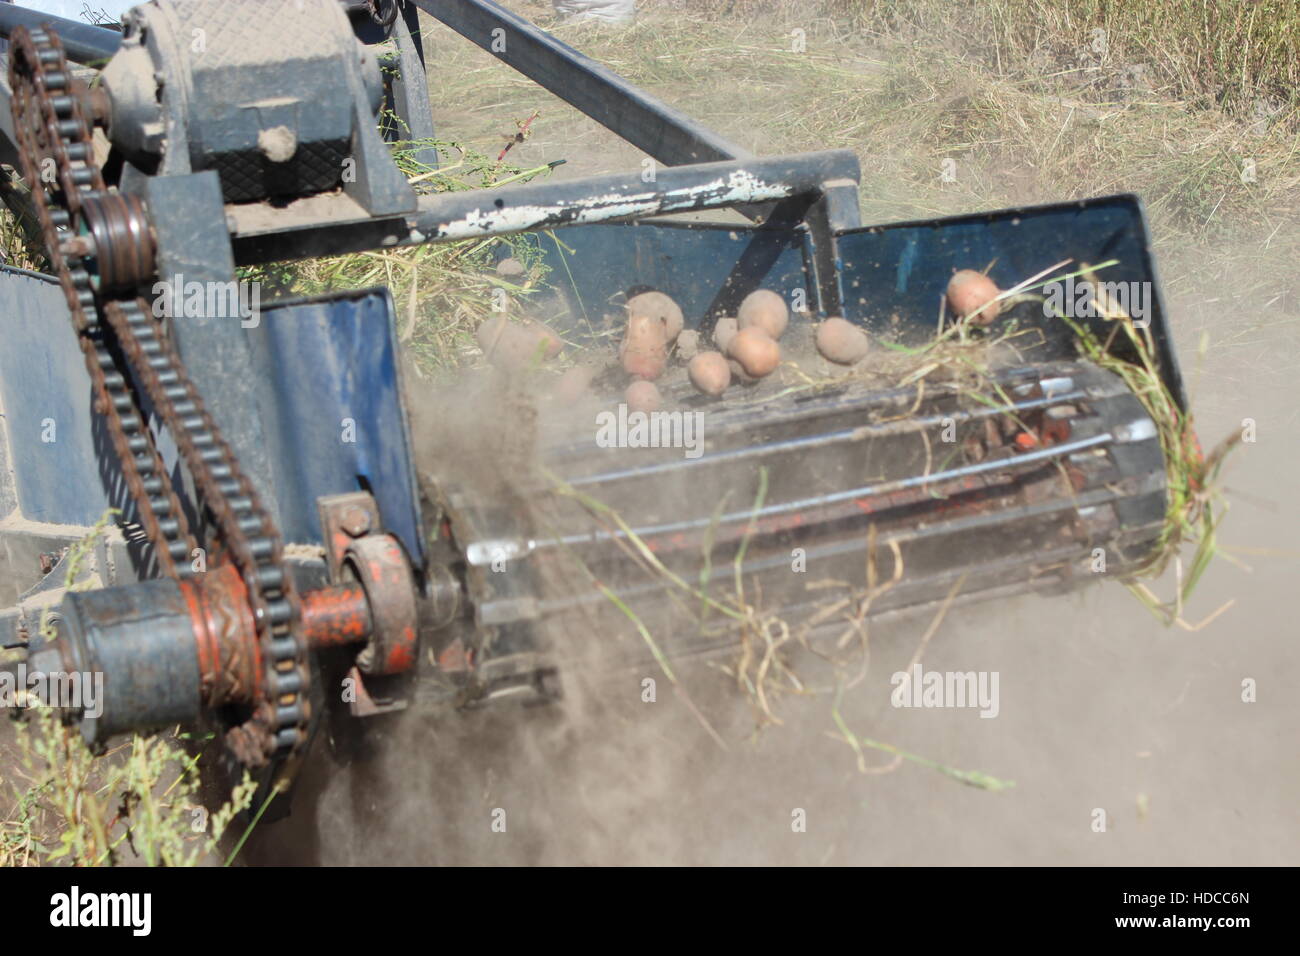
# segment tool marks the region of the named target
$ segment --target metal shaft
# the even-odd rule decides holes
[[[860,167],[856,155],[850,150],[832,150],[782,156],[697,164],[659,170],[652,181],[644,181],[640,172],[615,174],[574,181],[551,182],[421,197],[416,213],[403,219],[374,219],[305,201],[300,210],[290,209],[272,221],[256,208],[228,207],[236,263],[243,265],[485,236],[592,223],[632,220],[667,213],[712,209],[805,196],[811,201],[821,194],[826,182],[859,181]]]

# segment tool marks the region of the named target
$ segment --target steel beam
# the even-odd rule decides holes
[[[671,166],[745,158],[752,154],[633,85],[603,65],[587,57],[513,13],[488,0],[412,0],[420,8],[660,162]]]
[[[270,214],[260,205],[226,207],[236,261],[240,265],[340,254],[382,247],[405,246],[592,223],[631,220],[669,213],[723,208],[802,197],[814,202],[830,183],[859,180],[859,160],[851,150],[836,150],[736,161],[698,164],[658,170],[655,182],[644,182],[639,171],[576,180],[421,196],[417,212],[402,218],[370,219],[357,207],[327,196],[305,199]]]
[[[120,46],[121,34],[113,30],[2,2],[0,6],[0,37],[8,38],[15,27],[23,26],[29,29],[44,26],[52,27],[58,35],[68,59],[78,63],[91,64],[111,58]]]

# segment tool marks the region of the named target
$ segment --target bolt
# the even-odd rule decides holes
[[[370,513],[360,506],[353,505],[346,509],[340,521],[341,528],[349,535],[353,537],[359,537],[369,532],[372,526]]]

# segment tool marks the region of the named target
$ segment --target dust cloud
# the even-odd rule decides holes
[[[954,610],[937,630],[922,659],[926,670],[999,672],[999,716],[983,720],[974,709],[907,709],[890,706],[890,675],[908,666],[930,614],[872,625],[870,675],[841,705],[841,718],[857,734],[951,768],[980,771],[1016,786],[996,793],[969,786],[927,765],[866,748],[864,773],[837,729],[826,697],[783,698],[775,709],[785,723],[757,731],[754,711],[731,677],[703,663],[678,668],[690,705],[652,666],[640,672],[580,671],[564,675],[564,699],[544,706],[504,706],[434,718],[411,716],[369,726],[365,752],[339,758],[320,740],[295,796],[293,816],[258,833],[246,863],[397,864],[1073,864],[1272,865],[1294,862],[1299,846],[1300,765],[1295,758],[1300,658],[1294,638],[1295,531],[1300,525],[1293,478],[1300,464],[1293,370],[1300,359],[1294,317],[1262,302],[1241,302],[1224,312],[1184,294],[1173,301],[1173,326],[1206,448],[1251,418],[1259,439],[1236,450],[1223,476],[1231,508],[1219,535],[1233,560],[1216,560],[1183,615],[1193,625],[1230,600],[1233,606],[1198,631],[1164,627],[1118,583],[1109,582],[1058,598],[1029,597]],[[643,700],[643,679],[657,679],[655,701]],[[1243,702],[1243,681],[1255,681],[1257,701]],[[1093,831],[1098,808],[1106,812],[1106,833]],[[725,749],[704,729],[703,719],[718,731]],[[1212,346],[1198,353],[1205,330]]]

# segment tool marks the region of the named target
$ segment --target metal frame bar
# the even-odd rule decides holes
[[[111,58],[121,44],[121,34],[113,30],[10,4],[0,4],[0,37],[8,38],[15,27],[22,26],[30,28],[48,25],[57,33],[68,58],[74,62],[84,64]]]
[[[671,166],[747,158],[752,154],[631,84],[605,66],[589,58],[519,16],[488,0],[412,0],[418,7],[657,160]]]
[[[860,175],[858,158],[851,150],[827,151],[671,167],[659,170],[653,183],[644,182],[639,171],[582,179],[422,196],[416,212],[404,218],[370,219],[359,207],[323,197],[305,199],[282,210],[282,215],[269,219],[259,206],[227,206],[236,263],[242,265],[339,254],[383,247],[404,246],[600,222],[632,220],[660,214],[731,207],[738,204],[777,201],[799,197],[815,203],[828,181],[857,181]]]

